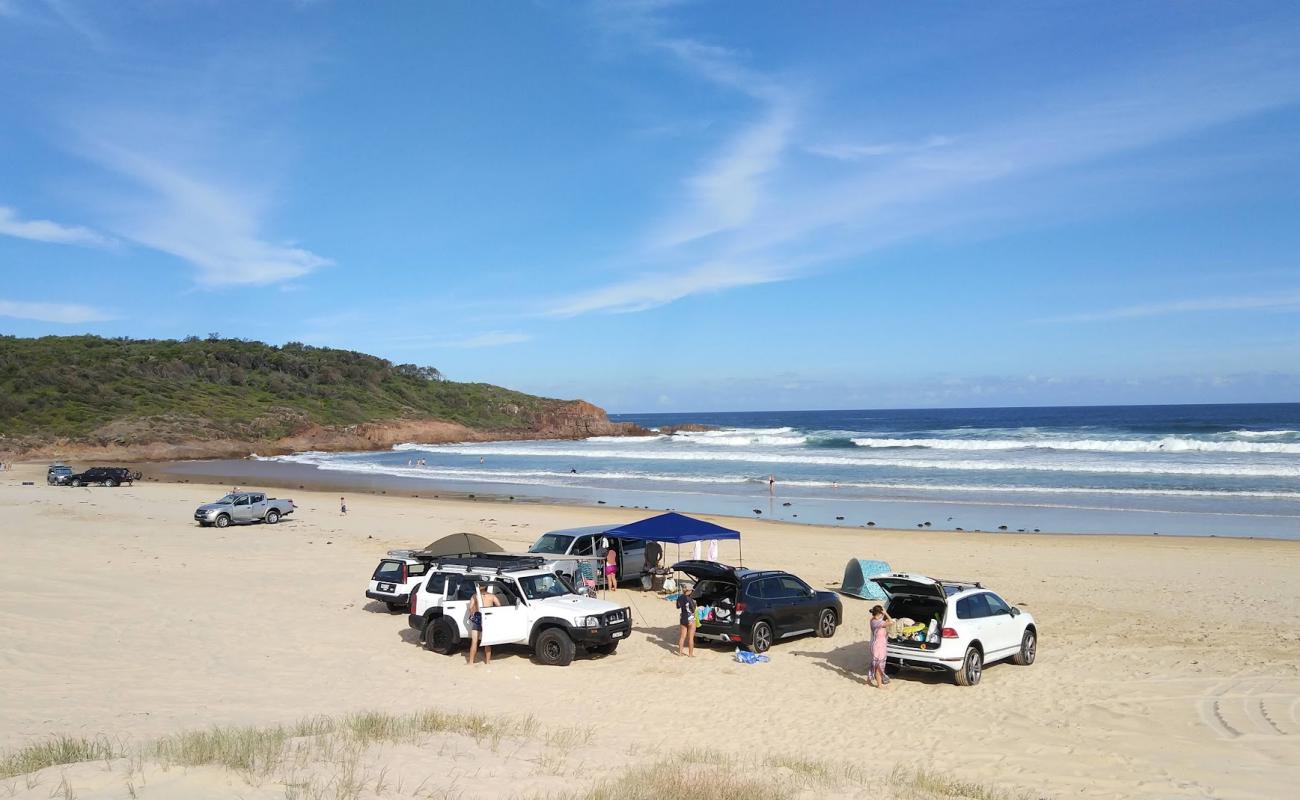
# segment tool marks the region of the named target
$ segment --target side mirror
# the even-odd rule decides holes
[[[1015,607],[1011,607],[1010,613],[1012,617],[1017,617],[1022,613],[1019,608]]]

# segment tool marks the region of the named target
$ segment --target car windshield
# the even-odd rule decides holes
[[[519,578],[518,582],[526,598],[530,600],[535,600],[575,593],[573,589],[562,576],[554,574],[545,574]]]
[[[563,554],[567,553],[570,546],[575,538],[571,536],[548,533],[542,536],[534,545],[530,547],[528,553]]]
[[[215,502],[218,504],[233,504],[239,495],[233,494],[227,494]]]
[[[57,467],[51,467],[50,472],[54,474],[71,474],[72,471],[71,468],[64,466]]]

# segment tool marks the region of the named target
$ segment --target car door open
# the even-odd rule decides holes
[[[523,605],[524,601],[500,584],[493,582],[491,585],[503,605],[481,608],[483,630],[480,636],[480,644],[486,646],[527,640],[528,636],[529,618]]]

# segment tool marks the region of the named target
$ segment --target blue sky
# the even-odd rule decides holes
[[[989,3],[419,3],[0,0],[0,333],[90,333],[147,337],[220,334],[352,348],[546,395],[587,398],[613,411],[654,411],[1300,400],[1300,5],[1279,2]]]

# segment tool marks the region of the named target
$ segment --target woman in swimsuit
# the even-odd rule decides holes
[[[500,606],[500,600],[492,591],[490,587],[482,592],[476,587],[474,596],[471,600],[467,610],[469,617],[469,624],[470,646],[468,656],[468,664],[473,665],[476,660],[478,645],[483,628],[483,621],[482,608]],[[490,665],[492,650],[491,646],[484,646],[485,665]]]

